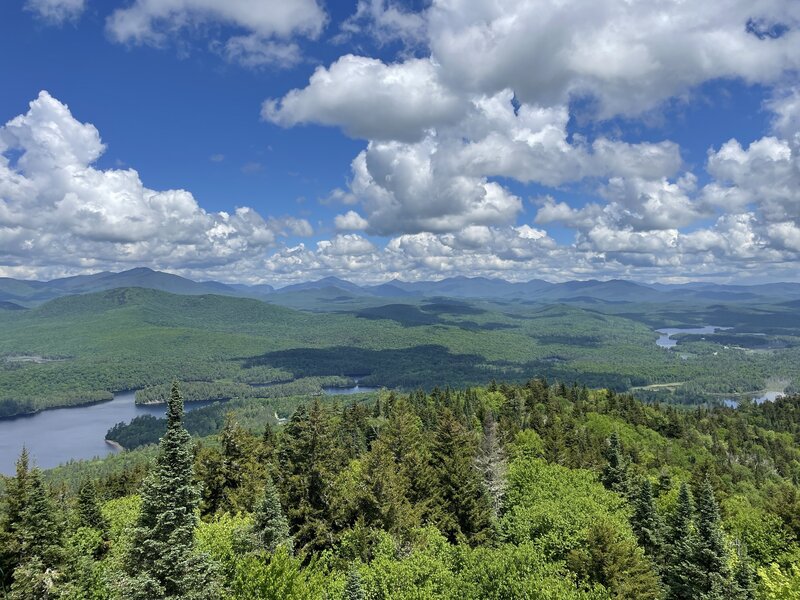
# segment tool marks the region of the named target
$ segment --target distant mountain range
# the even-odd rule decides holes
[[[38,305],[55,298],[69,295],[89,293],[124,287],[139,287],[186,295],[212,294],[262,299],[278,302],[304,296],[313,296],[323,299],[338,300],[361,297],[402,299],[407,298],[441,297],[538,302],[612,303],[637,302],[790,302],[800,300],[800,283],[779,283],[756,285],[723,285],[701,282],[682,284],[645,284],[622,280],[594,280],[553,283],[537,279],[526,282],[511,282],[501,279],[459,276],[438,281],[406,282],[395,280],[378,285],[359,285],[333,276],[276,289],[269,285],[226,284],[213,281],[198,282],[176,275],[145,268],[136,268],[118,273],[106,272],[45,281],[34,281],[0,278],[0,310],[15,310]]]

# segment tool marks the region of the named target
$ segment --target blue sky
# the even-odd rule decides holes
[[[281,284],[333,274],[358,281],[437,278],[460,274],[525,279],[611,278],[736,281],[797,280],[800,234],[799,92],[800,40],[796,2],[771,0],[754,7],[737,0],[723,0],[710,9],[667,0],[656,14],[650,3],[603,0],[587,11],[577,0],[393,2],[389,0],[266,2],[194,0],[26,0],[0,4],[0,124],[0,243],[0,275],[42,278],[144,265],[198,277]]]

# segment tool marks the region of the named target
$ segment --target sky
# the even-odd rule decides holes
[[[332,275],[363,283],[439,279],[458,275],[551,280],[624,278],[638,281],[748,283],[800,280],[800,5],[794,0],[687,2],[683,0],[343,0],[6,0],[0,4],[0,247],[0,276],[41,279],[145,266],[199,279],[280,285]]]

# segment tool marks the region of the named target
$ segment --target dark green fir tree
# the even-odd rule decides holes
[[[97,529],[105,534],[107,530],[107,523],[101,511],[96,486],[92,480],[87,479],[82,482],[80,486],[78,496],[77,511],[80,525],[86,527]]]
[[[28,473],[28,493],[26,503],[22,511],[22,517],[18,531],[19,535],[20,561],[13,573],[13,583],[11,587],[10,600],[41,600],[53,597],[54,587],[61,575],[58,571],[62,557],[62,528],[48,490],[39,469],[35,468]]]
[[[167,410],[167,431],[160,441],[158,453],[152,470],[143,484],[141,492],[142,501],[140,513],[133,531],[131,548],[126,558],[125,567],[129,578],[122,582],[122,595],[131,600],[219,598],[219,594],[205,557],[196,552],[194,546],[194,532],[197,522],[199,494],[193,482],[193,462],[190,436],[183,426],[184,404],[177,384],[173,384]]]
[[[289,525],[280,504],[278,493],[270,477],[268,475],[265,485],[263,496],[256,509],[254,516],[253,531],[258,548],[271,553],[281,544],[290,544]]]
[[[687,485],[683,483],[680,489],[677,503],[666,530],[664,565],[662,571],[662,580],[665,586],[667,600],[691,600],[699,597],[700,571],[695,563],[695,559],[698,545],[693,519],[694,515],[693,501]]]
[[[660,557],[662,553],[662,526],[654,502],[652,485],[649,479],[645,478],[642,482],[633,503],[634,511],[630,519],[631,525],[637,537],[639,544],[649,557]]]
[[[27,449],[23,447],[21,454],[16,463],[16,475],[7,480],[2,513],[0,517],[0,585],[0,589],[6,589],[10,586],[14,569],[20,564],[21,554],[21,546],[20,529],[23,517],[23,512],[28,502],[30,473],[29,468],[29,455]]]
[[[605,456],[607,463],[602,470],[601,481],[606,488],[624,495],[628,494],[628,480],[627,463],[623,454],[621,442],[618,433],[614,431],[608,441],[608,445],[605,452]]]
[[[701,574],[700,591],[705,594],[709,594],[717,590],[727,589],[730,574],[728,567],[728,559],[723,532],[721,526],[719,510],[710,481],[707,476],[698,488],[696,495],[696,516],[697,544],[695,556],[695,562]]]
[[[449,409],[443,409],[440,415],[432,452],[432,462],[439,484],[436,491],[434,519],[442,532],[453,542],[465,539],[472,544],[479,544],[485,542],[490,538],[492,530],[492,510],[491,503],[476,462],[477,444],[475,438],[455,417]]]

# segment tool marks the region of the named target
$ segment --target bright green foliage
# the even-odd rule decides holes
[[[759,564],[767,564],[780,560],[783,554],[788,551],[792,544],[793,535],[791,531],[784,523],[781,517],[772,512],[753,504],[746,496],[738,495],[727,498],[724,502],[723,506],[726,517],[724,524],[727,532],[733,537],[742,541],[747,549],[747,554]]]
[[[215,598],[215,588],[207,563],[194,550],[194,530],[197,524],[196,512],[199,500],[199,494],[193,482],[193,472],[190,436],[182,426],[183,400],[177,387],[174,384],[168,406],[168,428],[159,445],[159,451],[153,470],[144,483],[141,494],[142,502],[125,567],[129,578],[122,582],[122,595],[132,599],[173,598]]]
[[[79,527],[66,541],[64,563],[59,588],[59,598],[63,600],[104,600],[110,596],[110,590],[108,584],[108,564],[95,559],[104,554],[106,543],[99,529],[88,527]]]
[[[261,554],[246,554],[238,558],[231,588],[232,596],[237,600],[318,600],[324,597],[324,583],[322,577],[310,569],[302,569],[300,561],[292,556],[286,547],[279,547],[274,554],[268,556]]]
[[[630,519],[631,525],[640,545],[648,556],[655,557],[660,557],[662,552],[662,525],[654,503],[652,491],[652,483],[646,478],[642,481],[633,503],[634,511]]]
[[[547,556],[554,559],[565,559],[571,550],[585,546],[590,526],[601,520],[609,521],[633,541],[635,538],[625,515],[623,500],[616,494],[605,489],[591,471],[571,469],[557,465],[551,465],[540,459],[519,459],[511,463],[509,470],[509,481],[506,499],[506,511],[500,522],[500,531],[505,541],[518,544],[530,541]]]
[[[49,493],[36,511],[31,490],[45,484],[21,463],[18,477],[4,481],[0,534],[14,543],[15,579],[12,598],[75,600],[293,598],[341,600],[360,591],[365,599],[408,600],[608,600],[665,598],[695,600],[749,600],[796,599],[800,495],[800,398],[780,402],[778,407],[682,410],[640,403],[629,396],[536,380],[521,386],[495,382],[491,391],[442,388],[408,394],[382,393],[374,410],[365,396],[342,406],[335,399],[323,397],[297,411],[289,424],[261,436],[272,416],[268,407],[231,403],[236,415],[193,456],[172,402],[169,429],[159,449],[130,451],[111,459],[67,466],[45,475],[61,501],[55,509]],[[27,526],[36,531],[29,514],[52,514],[55,533],[64,521],[64,535],[52,543],[54,561],[33,555],[20,564]],[[611,474],[621,466],[629,485],[608,489],[600,482],[601,471]],[[191,474],[193,458],[204,493],[203,521],[196,517],[197,497]],[[285,540],[290,532],[306,538],[296,557]],[[84,525],[98,522],[97,494],[110,499],[99,508],[107,532]],[[149,469],[142,498],[130,495]],[[696,482],[697,511],[685,482]],[[475,522],[495,524],[475,535]],[[725,501],[719,510],[710,483]],[[149,570],[133,568],[136,555]],[[287,403],[279,412],[289,414],[295,405]],[[660,479],[657,495],[648,483]]]
[[[473,544],[485,542],[491,536],[492,518],[492,508],[479,471],[475,463],[476,447],[474,435],[465,429],[449,409],[445,409],[440,415],[432,452],[432,462],[438,478],[438,485],[436,490],[434,519],[441,531],[453,542],[466,540]]]
[[[277,491],[271,479],[268,476],[262,498],[255,511],[252,531],[256,539],[259,548],[269,553],[273,553],[280,544],[287,544],[291,548],[289,532],[289,525],[281,507]]]
[[[777,564],[773,563],[771,565],[758,569],[758,576],[760,580],[758,588],[759,590],[758,597],[764,600],[800,600],[800,565],[796,564],[791,566],[789,570],[783,570]]]

